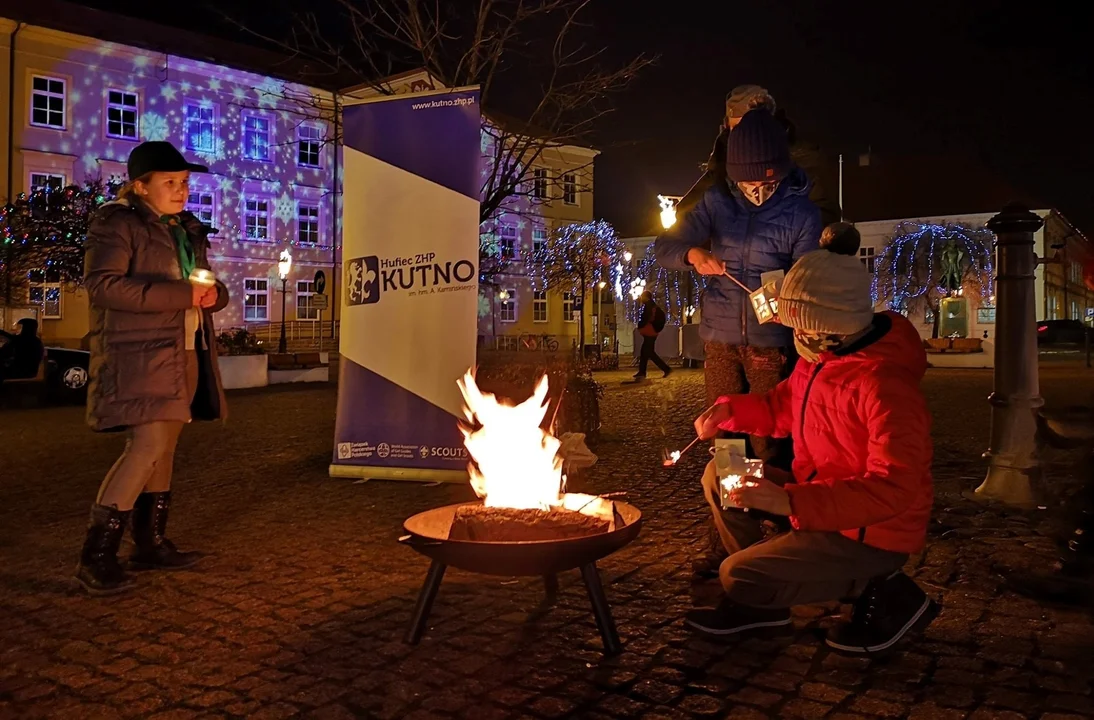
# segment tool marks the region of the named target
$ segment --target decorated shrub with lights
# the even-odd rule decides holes
[[[700,292],[702,288],[701,281],[694,273],[668,270],[658,264],[655,257],[654,246],[650,243],[634,271],[630,283],[630,289],[625,300],[627,316],[632,322],[637,322],[641,307],[637,300],[643,289],[652,292],[657,303],[665,310],[669,324],[687,324],[696,311]]]

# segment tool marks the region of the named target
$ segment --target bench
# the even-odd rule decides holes
[[[272,354],[268,355],[268,372],[270,384],[306,382],[329,382],[329,354],[324,352],[305,352],[300,353]]]
[[[979,353],[983,352],[983,344],[981,339],[977,338],[932,338],[925,341],[925,348],[927,353],[938,354],[949,353],[958,354]]]

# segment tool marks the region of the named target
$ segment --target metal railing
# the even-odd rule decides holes
[[[294,349],[338,350],[339,321],[297,321],[286,321],[285,330],[287,345]],[[280,338],[281,322],[264,322],[262,323],[247,323],[242,327],[252,334],[265,346],[276,347]],[[335,336],[332,338],[332,324]]]

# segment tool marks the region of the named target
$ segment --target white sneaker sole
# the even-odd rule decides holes
[[[719,629],[709,628],[695,623],[689,620],[685,620],[685,625],[707,634],[718,636],[728,636],[751,630],[757,629],[779,627],[787,626],[792,624],[792,618],[788,618],[784,620],[766,621],[753,623],[729,629]]]
[[[831,648],[849,653],[866,654],[880,652],[888,649],[901,640],[911,628],[916,625],[931,606],[931,600],[927,596],[921,606],[912,617],[893,638],[884,643],[872,646],[849,646],[838,643],[826,638],[825,642]]]

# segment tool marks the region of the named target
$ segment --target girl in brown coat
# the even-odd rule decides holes
[[[126,448],[104,479],[95,502],[76,578],[94,595],[127,590],[134,582],[118,562],[118,548],[131,514],[135,549],[128,564],[131,569],[175,569],[194,564],[199,554],[179,552],[164,536],[170,501],[170,486],[175,447],[183,425],[194,419],[211,420],[224,417],[226,409],[216,357],[216,343],[212,314],[228,305],[228,291],[222,283],[210,284],[199,270],[209,270],[207,235],[210,229],[185,210],[190,171],[207,172],[207,168],[187,162],[169,142],[146,142],[135,148],[128,160],[130,183],[123,188],[118,200],[103,206],[93,220],[87,239],[84,277],[90,300],[90,379],[87,416],[91,429],[103,432],[128,430]]]

